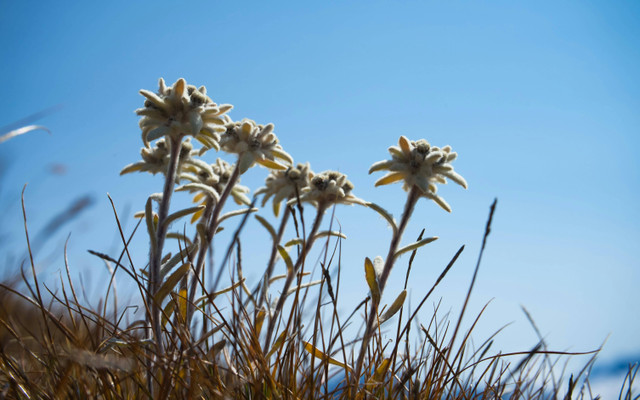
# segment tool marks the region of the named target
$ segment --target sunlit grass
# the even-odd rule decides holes
[[[453,208],[436,193],[436,186],[450,180],[466,188],[468,183],[451,166],[457,155],[449,146],[436,147],[423,140],[411,141],[403,136],[389,151],[393,159],[373,164],[370,172],[388,170],[376,185],[402,182],[407,194],[403,215],[397,222],[381,205],[356,197],[354,184],[337,171],[313,172],[309,164],[296,164],[279,143],[272,124],[261,125],[246,118],[235,122],[227,115],[232,106],[213,103],[203,87],[195,88],[181,79],[169,87],[161,79],[158,92],[140,91],[146,100],[139,112],[143,137],[142,161],[126,166],[121,173],[148,172],[166,176],[160,193],[150,195],[132,233],[125,234],[113,200],[112,207],[124,249],[119,255],[90,252],[107,264],[112,274],[96,306],[89,306],[84,291],[73,279],[64,248],[65,268],[54,288],[40,281],[31,247],[23,190],[23,212],[28,255],[20,274],[0,286],[0,395],[9,398],[235,398],[253,399],[310,398],[351,399],[495,399],[598,398],[590,389],[588,376],[598,351],[567,353],[550,350],[530,318],[540,342],[532,349],[506,354],[492,346],[501,328],[477,347],[471,337],[485,306],[466,331],[462,324],[488,240],[497,202],[492,203],[475,269],[460,314],[450,319],[440,316],[437,300],[430,297],[465,250],[462,245],[412,310],[407,305],[410,274],[417,252],[438,238],[422,236],[403,244],[403,234],[415,207],[436,204],[448,212]],[[362,278],[371,291],[352,311],[342,314],[341,248],[344,232],[333,230],[334,213],[349,213],[344,204],[367,208],[387,221],[392,231],[386,259],[362,256]],[[258,220],[271,239],[260,280],[250,283],[243,275],[243,253],[252,243],[241,240],[241,231],[250,217]],[[242,175],[257,164],[271,170],[264,187],[254,192],[264,199],[246,197],[249,190],[239,184]],[[150,241],[147,265],[135,265],[130,256],[131,237],[146,232]],[[120,270],[136,290],[137,303],[123,304],[119,299],[114,277]],[[403,290],[387,305],[380,302],[389,277],[404,280]],[[193,195],[194,207],[171,211],[172,192],[185,190]],[[571,374],[562,368],[568,356],[585,356],[584,368]],[[230,245],[214,249],[213,238],[224,228],[233,230]],[[630,400],[637,367],[631,367],[622,394]],[[225,151],[235,157],[234,163],[209,158],[208,150]],[[276,224],[270,223],[263,208],[270,198]],[[316,243],[322,244],[317,264],[308,256]],[[142,307],[145,318],[131,321],[133,307]],[[411,254],[405,266],[396,262],[401,254]],[[183,221],[183,231],[173,230],[175,221]],[[228,210],[227,199],[234,199],[237,208]],[[178,250],[172,254],[165,251],[165,242]],[[222,273],[232,271],[229,283],[222,279]],[[287,273],[275,273],[278,262]],[[203,145],[195,150],[191,138]]]

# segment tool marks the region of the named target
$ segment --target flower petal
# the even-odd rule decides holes
[[[404,178],[404,174],[399,172],[393,172],[395,173],[390,173],[385,176],[377,181],[375,184],[376,187],[379,186],[393,183],[403,179]]]
[[[411,155],[411,145],[409,141],[405,136],[401,136],[399,139],[398,143],[400,147],[404,154],[408,157]]]

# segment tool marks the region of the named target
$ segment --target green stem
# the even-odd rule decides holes
[[[395,234],[394,234],[390,243],[388,254],[379,281],[380,294],[382,295],[385,285],[395,261],[395,254],[398,249],[404,231],[412,214],[418,199],[420,198],[420,189],[415,186],[413,186],[408,195],[401,221]],[[356,364],[355,372],[353,376],[353,386],[357,388],[365,356],[370,340],[372,336],[377,318],[377,309],[378,305],[372,302],[358,358]]]
[[[156,232],[156,244],[155,251],[152,250],[150,256],[149,277],[148,290],[149,302],[151,306],[151,314],[150,318],[152,327],[156,341],[157,350],[160,355],[164,353],[161,337],[160,305],[154,297],[161,285],[160,270],[164,244],[168,227],[165,223],[168,215],[170,203],[173,192],[178,167],[181,144],[181,139],[175,139],[171,138],[169,142],[170,144],[170,156],[168,168],[166,173],[162,197],[158,210],[158,224]]]

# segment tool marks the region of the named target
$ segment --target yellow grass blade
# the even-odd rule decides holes
[[[371,260],[366,256],[364,265],[365,269],[365,275],[367,283],[370,289],[373,303],[377,307],[379,304],[381,295],[378,282],[373,264]]]

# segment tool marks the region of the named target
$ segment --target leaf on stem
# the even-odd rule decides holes
[[[374,203],[370,202],[369,202],[365,205],[375,211],[385,219],[389,224],[392,227],[394,234],[397,233],[398,228],[396,223],[394,219],[390,213],[380,206]]]
[[[176,286],[179,282],[189,271],[191,267],[191,263],[186,263],[180,267],[170,275],[155,294],[154,297],[157,303],[161,304],[164,299]]]
[[[305,350],[314,356],[330,364],[338,366],[345,369],[349,372],[351,372],[352,368],[348,366],[348,365],[337,360],[324,353],[315,347],[310,343],[303,341],[305,348]]]
[[[373,303],[376,307],[379,305],[381,294],[379,286],[378,281],[372,261],[366,256],[364,265],[365,269],[365,275],[368,286],[369,286]]]
[[[195,248],[195,245],[191,245],[183,249],[178,253],[166,262],[161,266],[160,275],[161,279],[165,277],[170,270],[174,267],[180,262],[184,262],[187,261],[188,254]]]
[[[318,239],[323,237],[332,236],[339,237],[343,239],[347,239],[346,235],[340,232],[336,231],[324,231],[315,235],[314,239]],[[302,238],[295,238],[285,243],[285,247],[289,247],[295,245],[300,245],[304,242]]]
[[[390,364],[390,359],[387,358],[383,360],[373,374],[369,379],[366,386],[372,386],[377,383],[382,383],[387,372],[388,368]]]
[[[157,248],[156,237],[156,231],[154,221],[154,217],[152,209],[152,200],[150,196],[146,202],[145,209],[145,218],[148,232],[150,240],[151,250],[154,254]]]
[[[194,213],[204,210],[205,206],[201,205],[193,207],[192,207],[181,210],[178,211],[168,216],[166,220],[165,225],[168,226],[174,221],[178,219],[188,215]]]
[[[287,251],[283,246],[279,245],[278,246],[278,251],[285,263],[289,274],[292,274],[294,269],[294,265]]]
[[[277,238],[277,234],[275,230],[271,224],[265,219],[261,216],[259,215],[255,215],[255,217],[261,224],[269,233],[271,236],[273,241],[275,242]]]
[[[248,213],[257,212],[259,208],[247,208],[245,209],[237,210],[229,212],[226,213],[219,218],[218,223],[220,223],[225,220],[232,217],[245,214]]]
[[[417,249],[421,247],[438,239],[438,237],[429,237],[431,238],[426,238],[403,247],[396,251],[395,255],[394,253],[394,258],[396,258],[401,255],[407,252],[409,252]]]
[[[382,324],[392,318],[402,307],[406,297],[407,291],[403,290],[394,301],[391,305],[380,318],[379,324]]]

